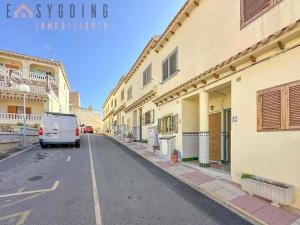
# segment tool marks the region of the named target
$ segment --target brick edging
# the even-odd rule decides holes
[[[105,135],[110,138],[116,141],[122,145],[129,149],[133,152],[149,162],[162,170],[172,176],[176,178],[187,185],[198,191],[207,197],[213,200],[234,213],[238,215],[249,222],[255,225],[268,225],[268,224],[236,206],[232,203],[219,198],[218,196],[211,192],[205,190],[194,184],[188,180],[182,177],[177,175],[170,172],[166,169],[160,166],[154,162],[150,160],[145,156],[137,152],[129,146],[126,145],[110,135],[104,134]]]

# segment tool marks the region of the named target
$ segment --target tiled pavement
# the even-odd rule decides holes
[[[283,225],[300,225],[300,215],[298,215],[285,209],[272,206],[269,201],[262,199],[258,197],[250,196],[237,185],[219,177],[207,175],[198,169],[185,164],[174,163],[158,156],[157,154],[148,151],[145,147],[132,143],[127,143],[116,137],[111,137],[123,144],[135,152],[164,170],[173,175],[197,188],[199,190],[209,194],[208,196],[218,200],[218,202],[224,203],[223,206],[232,206],[230,208],[242,213],[244,217],[249,217],[251,221],[254,221],[258,224]]]

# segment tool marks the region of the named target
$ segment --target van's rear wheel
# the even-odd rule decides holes
[[[41,148],[47,148],[48,147],[47,144],[40,144]]]
[[[80,148],[80,141],[79,141],[75,143],[75,147],[78,148]]]

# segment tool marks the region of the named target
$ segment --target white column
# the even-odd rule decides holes
[[[199,108],[200,106],[199,113],[199,122],[200,122],[199,126],[200,130],[199,137],[199,161],[200,167],[209,167],[209,151],[210,146],[209,127],[209,93],[204,91],[200,93],[199,98]]]

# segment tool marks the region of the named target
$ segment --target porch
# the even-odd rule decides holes
[[[220,86],[209,89],[182,99],[182,152],[181,156],[183,162],[196,161],[199,163],[200,167],[209,167],[226,172],[230,172],[231,150],[231,84],[227,83]]]

